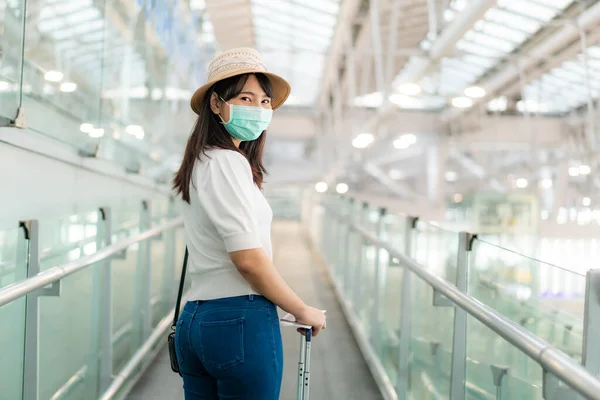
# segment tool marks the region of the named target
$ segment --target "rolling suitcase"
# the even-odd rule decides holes
[[[305,329],[305,335],[300,335],[300,352],[298,366],[298,385],[297,400],[309,400],[310,378],[311,347],[312,337],[312,329]]]
[[[310,380],[310,365],[311,359],[312,329],[310,326],[297,323],[292,315],[288,313],[284,317],[280,319],[282,326],[290,326],[304,329],[305,335],[300,335],[300,350],[298,366],[297,387],[297,400],[309,400]],[[325,314],[326,310],[320,310]]]

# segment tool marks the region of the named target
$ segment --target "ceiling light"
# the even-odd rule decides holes
[[[323,193],[327,191],[328,187],[327,183],[323,182],[318,182],[315,186],[315,190],[320,193]]]
[[[578,170],[579,174],[583,175],[587,175],[591,173],[591,169],[590,166],[581,164],[578,168]]]
[[[528,186],[528,182],[527,179],[523,178],[520,178],[516,180],[516,187],[519,188],[525,188]]]
[[[454,107],[461,108],[468,108],[472,106],[473,102],[470,98],[460,96],[462,97],[457,97],[452,99],[452,104]]]
[[[336,191],[340,194],[344,194],[348,192],[349,188],[347,184],[343,183],[340,183],[336,185]]]
[[[134,136],[138,139],[143,139],[145,134],[144,130],[141,126],[137,125],[130,125],[125,128],[125,132],[130,135]]]
[[[103,136],[104,136],[104,129],[100,128],[97,128],[93,129],[88,133],[90,137],[95,138],[99,138]]]
[[[412,83],[406,83],[399,86],[398,86],[397,90],[401,93],[407,95],[417,95],[421,93],[421,88],[418,84]]]
[[[466,88],[464,92],[466,96],[473,98],[480,98],[485,97],[486,93],[485,89],[482,88],[477,86],[472,86],[467,88]]]
[[[405,149],[416,143],[417,139],[415,135],[413,134],[405,134],[401,136],[401,137],[394,141],[394,147],[398,149]]]
[[[548,178],[547,178],[540,180],[539,185],[540,187],[546,189],[552,188],[553,184],[552,180]]]
[[[44,76],[45,80],[49,81],[50,82],[60,82],[63,78],[64,76],[62,72],[56,71],[50,70],[52,71],[47,71]]]
[[[571,166],[573,167],[569,167],[568,171],[570,176],[575,177],[579,176],[580,172],[578,167]]]
[[[4,81],[0,81],[0,91],[8,91],[10,87],[10,86],[9,82]]]
[[[354,140],[353,138],[352,145],[356,148],[365,148],[371,144],[373,142],[374,138],[372,134],[368,133],[360,133]]]
[[[396,139],[393,144],[396,149],[405,149],[409,147],[411,145],[405,142],[400,139]]]
[[[92,124],[88,123],[82,123],[80,126],[80,131],[84,133],[90,133],[92,132],[94,128]]]
[[[586,207],[591,205],[591,199],[588,197],[584,197],[582,201],[583,206],[587,206]]]
[[[453,182],[457,180],[457,173],[453,171],[448,171],[445,173],[445,177],[446,181],[451,182]]]
[[[417,139],[415,135],[413,134],[405,134],[400,137],[400,140],[402,140],[406,142],[411,145],[416,143]]]
[[[459,203],[463,201],[463,197],[462,194],[458,193],[457,193],[453,195],[453,200],[455,203]]]
[[[73,82],[62,82],[60,86],[60,91],[68,93],[73,92],[77,89],[77,84]]]

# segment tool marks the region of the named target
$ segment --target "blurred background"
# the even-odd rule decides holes
[[[293,89],[287,104],[276,112],[268,130],[265,191],[278,221],[304,223],[320,246],[346,236],[325,229],[335,225],[322,202],[374,228],[380,219],[397,245],[403,241],[406,218],[419,217],[409,233],[419,238],[411,256],[454,283],[446,273],[456,262],[459,230],[477,234],[472,261],[482,300],[527,327],[529,316],[551,315],[553,328],[531,328],[580,361],[587,271],[595,268],[600,254],[600,142],[600,2],[593,0],[0,0],[0,289],[31,275],[19,255],[22,220],[51,221],[42,227],[42,270],[92,254],[107,243],[94,242],[104,227],[98,207],[113,207],[113,240],[135,235],[179,215],[169,186],[196,118],[188,105],[192,92],[206,81],[207,64],[221,50],[243,46],[259,49],[269,70],[287,78]],[[177,270],[161,266],[155,280],[169,274],[168,286],[156,289],[154,305],[165,316]],[[54,382],[41,383],[49,398],[74,371],[74,367]],[[175,259],[174,244],[155,245],[158,256]],[[364,258],[376,265],[378,250],[363,243]],[[0,309],[12,317],[26,325],[19,310]],[[341,263],[338,257],[323,249],[328,264]],[[540,389],[541,374],[529,386]],[[137,263],[133,261],[129,277],[132,283]],[[123,329],[129,310],[117,324]],[[134,353],[121,353],[123,364]],[[133,247],[139,258],[144,247]]]

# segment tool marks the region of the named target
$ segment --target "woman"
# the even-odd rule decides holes
[[[182,164],[174,179],[174,188],[184,201],[183,214],[189,257],[188,278],[191,283],[191,300],[186,303],[177,324],[175,340],[186,400],[240,399],[249,400],[278,400],[283,368],[283,354],[277,306],[295,316],[299,322],[313,326],[315,337],[325,326],[325,316],[321,311],[306,305],[286,284],[273,265],[270,235],[272,212],[261,191],[265,170],[261,161],[265,140],[264,132],[270,123],[272,112],[283,104],[289,95],[291,87],[284,79],[266,71],[259,53],[252,49],[240,48],[221,53],[209,65],[208,83],[197,90],[191,99],[191,107],[199,117],[186,148]]]

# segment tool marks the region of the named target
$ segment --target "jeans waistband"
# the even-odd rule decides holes
[[[272,305],[274,304],[263,296],[254,294],[247,295],[206,300],[192,300],[187,302],[184,306],[183,310],[194,314],[200,305],[208,305],[217,307],[220,306],[239,306],[251,304],[261,305]]]

